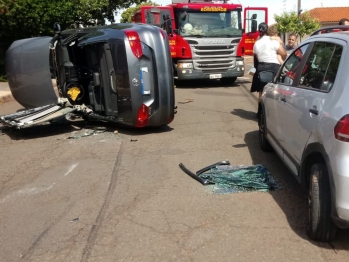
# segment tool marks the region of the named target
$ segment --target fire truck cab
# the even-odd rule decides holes
[[[168,35],[175,77],[179,80],[214,79],[221,79],[221,81],[228,83],[234,83],[238,77],[243,76],[245,69],[243,55],[253,55],[253,45],[259,34],[257,31],[257,25],[262,22],[267,22],[268,10],[263,7],[250,7],[243,9],[241,4],[233,3],[229,1],[185,0],[172,0],[172,4],[165,6],[142,6],[140,10],[133,15],[132,21],[136,23],[145,23],[160,27],[166,31]]]

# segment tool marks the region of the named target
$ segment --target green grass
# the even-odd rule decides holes
[[[7,78],[6,75],[0,75],[0,82],[7,82]]]
[[[5,68],[5,63],[4,65],[3,61],[0,61],[0,82],[7,82],[7,80]]]

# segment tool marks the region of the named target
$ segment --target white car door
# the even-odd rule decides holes
[[[273,83],[269,83],[265,88],[263,96],[265,110],[267,133],[267,137],[269,141],[280,156],[283,157],[283,149],[285,141],[285,123],[288,119],[285,119],[285,97],[290,95],[290,90],[292,87],[297,70],[300,66],[302,59],[304,53],[308,45],[306,45],[298,49],[288,57],[288,58],[281,67]]]
[[[326,106],[326,102],[331,96],[331,89],[335,80],[342,52],[342,46],[327,42],[315,42],[313,47],[302,70],[297,86],[291,86],[284,97],[284,139],[283,143],[284,153],[284,160],[291,168],[297,174],[302,155],[310,135],[317,123],[319,118],[324,113],[323,110]]]

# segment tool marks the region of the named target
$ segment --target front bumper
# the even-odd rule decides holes
[[[239,69],[241,71],[237,71],[237,69],[230,69],[226,71],[222,72],[218,71],[209,72],[211,71],[199,71],[192,69],[177,69],[177,72],[178,80],[187,80],[206,79],[210,79],[210,75],[214,75],[221,74],[221,78],[225,78],[240,77],[244,76],[244,66],[240,66]]]

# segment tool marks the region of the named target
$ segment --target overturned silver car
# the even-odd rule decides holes
[[[135,24],[116,24],[107,26],[73,29],[61,31],[59,24],[55,24],[55,37],[39,37],[15,41],[6,52],[6,70],[10,88],[15,100],[28,110],[0,117],[0,121],[4,124],[18,128],[24,128],[60,117],[80,116],[86,119],[121,123],[128,126],[139,127],[167,125],[172,122],[175,114],[173,73],[167,33],[160,28],[147,25]],[[51,78],[56,79],[57,85],[56,93],[53,87]]]

